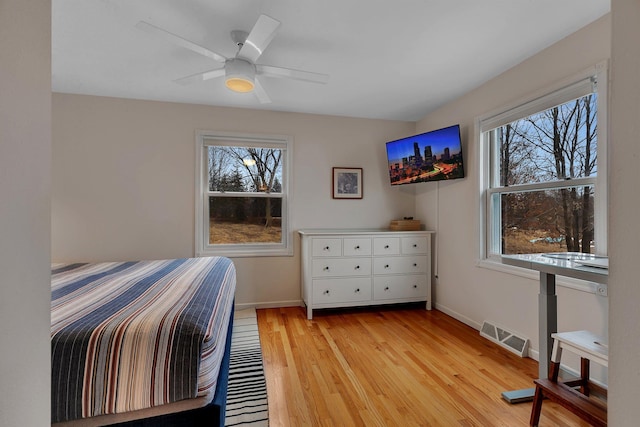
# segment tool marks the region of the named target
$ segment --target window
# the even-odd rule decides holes
[[[606,254],[606,131],[606,68],[602,65],[598,65],[569,84],[544,96],[479,120],[481,150],[483,233],[481,246],[482,258],[496,258],[503,254],[558,252],[567,251]]]
[[[197,162],[196,191],[196,255],[257,256],[292,255],[288,226],[288,179],[291,155],[291,143],[289,137],[207,132],[199,132],[196,141]]]

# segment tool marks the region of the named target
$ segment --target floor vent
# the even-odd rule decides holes
[[[521,357],[524,357],[527,351],[528,343],[529,339],[517,335],[517,334],[487,321],[484,321],[480,331],[480,335],[498,344]]]

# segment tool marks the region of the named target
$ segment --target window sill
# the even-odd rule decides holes
[[[484,259],[479,261],[475,264],[478,267],[513,275],[533,280],[535,280],[538,284],[540,276],[538,271],[507,265],[493,259]],[[575,290],[594,294],[607,297],[607,285],[600,284],[593,282],[575,279],[562,276],[557,276],[555,285]]]
[[[259,250],[253,249],[233,249],[225,248],[227,249],[208,250],[196,251],[196,257],[222,256],[231,258],[254,257],[289,257],[293,256],[293,250],[288,248],[280,249],[263,249]]]

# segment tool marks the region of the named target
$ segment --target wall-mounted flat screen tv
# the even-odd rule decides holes
[[[386,143],[388,166],[391,185],[398,185],[443,180],[455,179],[464,177],[463,159],[459,124],[448,127],[392,141]]]

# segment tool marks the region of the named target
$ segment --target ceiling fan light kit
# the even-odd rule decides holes
[[[244,93],[251,92],[255,86],[255,66],[251,63],[245,60],[237,58],[226,60],[225,67],[225,81],[226,87],[235,92]]]
[[[272,102],[256,76],[257,75],[276,78],[284,78],[322,84],[328,83],[329,75],[255,63],[275,36],[280,22],[266,15],[261,15],[250,32],[235,30],[231,31],[231,38],[239,49],[234,58],[227,58],[211,50],[147,22],[141,21],[137,23],[136,27],[156,37],[162,38],[179,47],[184,48],[219,62],[224,63],[224,67],[176,79],[175,82],[184,85],[225,76],[225,86],[234,92],[245,93],[254,91],[259,102],[264,104]]]
[[[227,88],[235,92],[242,93],[247,93],[252,91],[255,86],[254,82],[248,79],[241,77],[228,77],[225,83]]]

